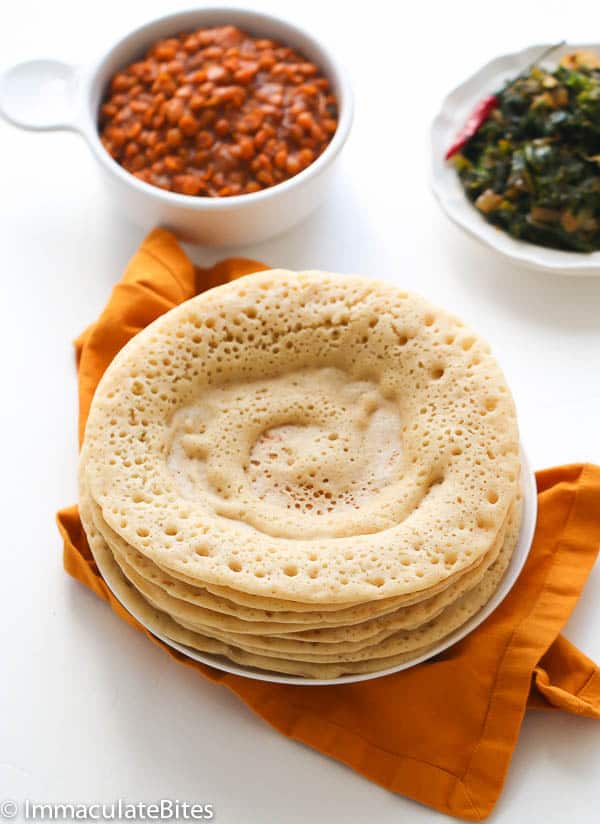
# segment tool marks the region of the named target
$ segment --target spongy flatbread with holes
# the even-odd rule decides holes
[[[167,313],[134,338],[114,359],[97,389],[87,425],[82,460],[86,483],[107,524],[129,544],[157,564],[192,581],[252,595],[313,604],[349,604],[428,592],[480,563],[490,551],[516,494],[519,473],[518,434],[513,402],[500,369],[484,343],[457,320],[418,297],[365,278],[277,271],[256,274],[200,295]]]
[[[95,528],[87,512],[83,508],[81,515],[92,553],[113,591],[122,604],[144,623],[151,631],[196,650],[221,656],[242,665],[262,670],[316,678],[336,678],[345,674],[369,673],[388,669],[419,657],[433,647],[440,639],[460,626],[486,604],[497,588],[508,565],[518,538],[518,528],[513,523],[499,556],[479,585],[456,602],[452,617],[446,622],[442,635],[434,633],[424,634],[427,639],[422,647],[387,657],[351,662],[331,663],[308,661],[302,661],[246,652],[236,647],[186,629],[175,622],[165,613],[152,607],[126,579],[116,563],[105,541]]]
[[[233,645],[248,652],[271,656],[330,663],[365,660],[372,658],[380,658],[407,652],[420,647],[431,639],[441,638],[447,633],[446,626],[455,627],[456,616],[462,613],[467,595],[461,596],[439,610],[427,621],[410,629],[394,630],[385,628],[370,638],[356,640],[350,635],[346,640],[322,644],[297,640],[293,636],[287,635],[281,638],[275,638],[265,634],[241,634],[199,624],[194,621],[189,609],[181,609],[181,605],[173,605],[173,599],[164,599],[160,589],[142,581],[125,565],[119,564],[124,574],[151,605],[166,612],[178,623],[188,629]],[[515,506],[515,517],[510,517],[507,533],[508,546],[514,546],[520,520],[520,501]],[[499,551],[503,551],[505,540]]]
[[[299,647],[308,644],[323,650],[336,648],[340,651],[351,648],[343,645],[350,642],[355,649],[383,639],[400,630],[411,630],[429,621],[461,595],[478,584],[491,564],[496,560],[504,541],[505,526],[501,530],[495,545],[483,563],[437,595],[413,605],[399,608],[383,616],[360,622],[334,626],[323,624],[322,616],[315,618],[314,623],[280,623],[281,613],[252,612],[252,617],[243,616],[229,605],[224,612],[214,608],[224,604],[216,604],[203,592],[164,577],[140,572],[138,559],[134,552],[99,519],[97,512],[86,498],[86,503],[95,527],[105,540],[122,571],[147,600],[189,628],[223,639],[222,633],[279,637],[297,643]],[[228,639],[233,643],[240,640],[237,636]],[[511,510],[512,519],[516,518],[514,505]],[[299,613],[291,613],[292,618]],[[289,644],[284,649],[292,649]]]
[[[293,633],[302,633],[299,639],[320,642],[347,640],[348,628],[353,625],[352,640],[370,637],[391,626],[390,631],[417,626],[430,618],[465,591],[478,583],[487,569],[497,556],[504,538],[504,524],[494,545],[482,563],[451,583],[439,593],[417,603],[406,606],[394,606],[382,611],[373,609],[386,602],[377,601],[361,609],[357,607],[332,613],[271,612],[239,606],[202,589],[185,583],[171,577],[131,547],[102,520],[100,511],[82,486],[82,500],[89,509],[95,526],[107,543],[118,563],[124,568],[131,569],[140,579],[139,588],[144,592],[144,582],[161,588],[166,598],[172,597],[175,606],[179,600],[201,608],[196,619],[197,624],[205,623],[208,615],[210,625],[219,627],[221,614],[235,618],[238,631],[259,634],[264,633],[264,625],[268,622],[270,635]],[[160,592],[154,595],[159,607],[169,612],[168,605],[160,605]]]

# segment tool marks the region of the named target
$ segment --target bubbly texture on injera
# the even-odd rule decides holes
[[[521,520],[519,441],[514,403],[502,373],[487,345],[457,319],[417,296],[368,278],[271,269],[207,291],[166,313],[131,340],[112,361],[96,390],[86,427],[80,465],[80,511],[92,552],[119,599],[152,630],[179,643],[258,669],[321,678],[383,670],[420,656],[478,612],[495,592],[517,543]]]
[[[186,628],[176,622],[166,613],[156,608],[140,595],[139,591],[129,582],[115,561],[106,543],[82,511],[82,518],[92,553],[107,576],[107,582],[119,600],[153,632],[201,652],[222,656],[241,665],[269,671],[313,678],[331,679],[343,675],[375,672],[398,666],[424,654],[442,638],[460,626],[485,605],[495,591],[505,572],[518,538],[520,514],[510,526],[500,554],[479,586],[464,595],[453,606],[452,613],[445,621],[425,627],[420,636],[423,644],[407,652],[401,652],[378,658],[335,663],[297,659],[293,657],[279,657],[261,652],[250,652]]]
[[[424,592],[477,565],[488,553],[515,497],[519,477],[518,435],[514,405],[503,376],[487,345],[459,321],[420,298],[364,278],[273,270],[208,291],[168,312],[135,337],[116,357],[98,387],[88,419],[82,459],[87,485],[107,524],[137,551],[176,574],[254,595],[294,600],[309,604],[359,602]]]

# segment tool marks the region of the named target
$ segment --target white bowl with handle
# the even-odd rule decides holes
[[[116,206],[134,222],[147,229],[159,225],[173,230],[182,240],[213,246],[246,244],[260,241],[286,230],[304,218],[319,204],[329,188],[335,161],[348,136],[352,121],[352,94],[344,71],[332,54],[317,39],[293,25],[271,15],[237,8],[218,7],[184,11],[156,19],[134,30],[116,42],[90,66],[74,67],[56,60],[38,59],[12,66],[0,76],[0,114],[14,125],[31,130],[68,130],[77,132],[85,139],[97,161],[105,183]],[[139,58],[158,40],[197,28],[232,24],[252,35],[266,37],[295,48],[316,64],[330,81],[339,101],[338,127],[326,149],[312,164],[295,176],[270,188],[254,193],[222,198],[198,197],[169,192],[141,181],[121,167],[107,152],[100,141],[98,131],[98,112],[107,86],[115,72]]]

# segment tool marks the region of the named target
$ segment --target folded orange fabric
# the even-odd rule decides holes
[[[361,683],[330,687],[308,687],[271,684],[227,674],[196,663],[167,647],[140,626],[114,598],[100,576],[89,551],[76,506],[58,512],[58,522],[64,541],[64,569],[110,603],[113,610],[179,661],[235,692],[250,708],[283,733],[340,760],[378,784],[454,816],[479,821],[490,813],[499,795],[526,708],[560,709],[600,719],[600,669],[559,634],[577,600],[600,547],[600,468],[589,465],[570,465],[540,472],[537,476],[539,499],[538,524],[532,550],[518,582],[500,607],[475,631],[440,657],[398,674]],[[79,377],[81,438],[94,389],[113,356],[132,336],[166,310],[203,289],[265,267],[253,261],[232,259],[206,270],[196,270],[171,234],[157,229],[147,237],[114,290],[100,318],[76,342]]]

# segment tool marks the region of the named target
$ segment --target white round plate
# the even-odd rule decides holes
[[[544,51],[545,45],[537,45],[516,53],[501,56],[490,62],[455,89],[446,97],[438,114],[434,119],[431,130],[432,164],[432,188],[440,204],[450,219],[472,236],[508,259],[529,268],[566,275],[600,276],[600,251],[591,253],[554,250],[515,239],[507,233],[487,222],[468,199],[453,165],[445,160],[445,154],[477,103],[484,97],[499,90],[506,81],[518,75]],[[600,44],[567,44],[557,49],[541,66],[554,68],[563,54],[582,49],[592,50],[600,54]]]
[[[236,664],[221,656],[199,652],[172,640],[150,628],[128,604],[119,598],[124,607],[149,631],[167,645],[181,653],[198,662],[232,674],[263,681],[308,686],[323,686],[358,682],[380,677],[407,669],[439,654],[463,638],[485,620],[504,599],[516,581],[526,561],[534,535],[537,515],[537,493],[536,482],[525,455],[521,448],[521,482],[523,494],[523,514],[519,539],[506,572],[495,594],[481,610],[425,654],[395,667],[367,674],[347,675],[332,679],[315,679],[270,672]],[[113,573],[97,562],[100,573],[115,596],[118,589],[113,583],[112,578]]]

